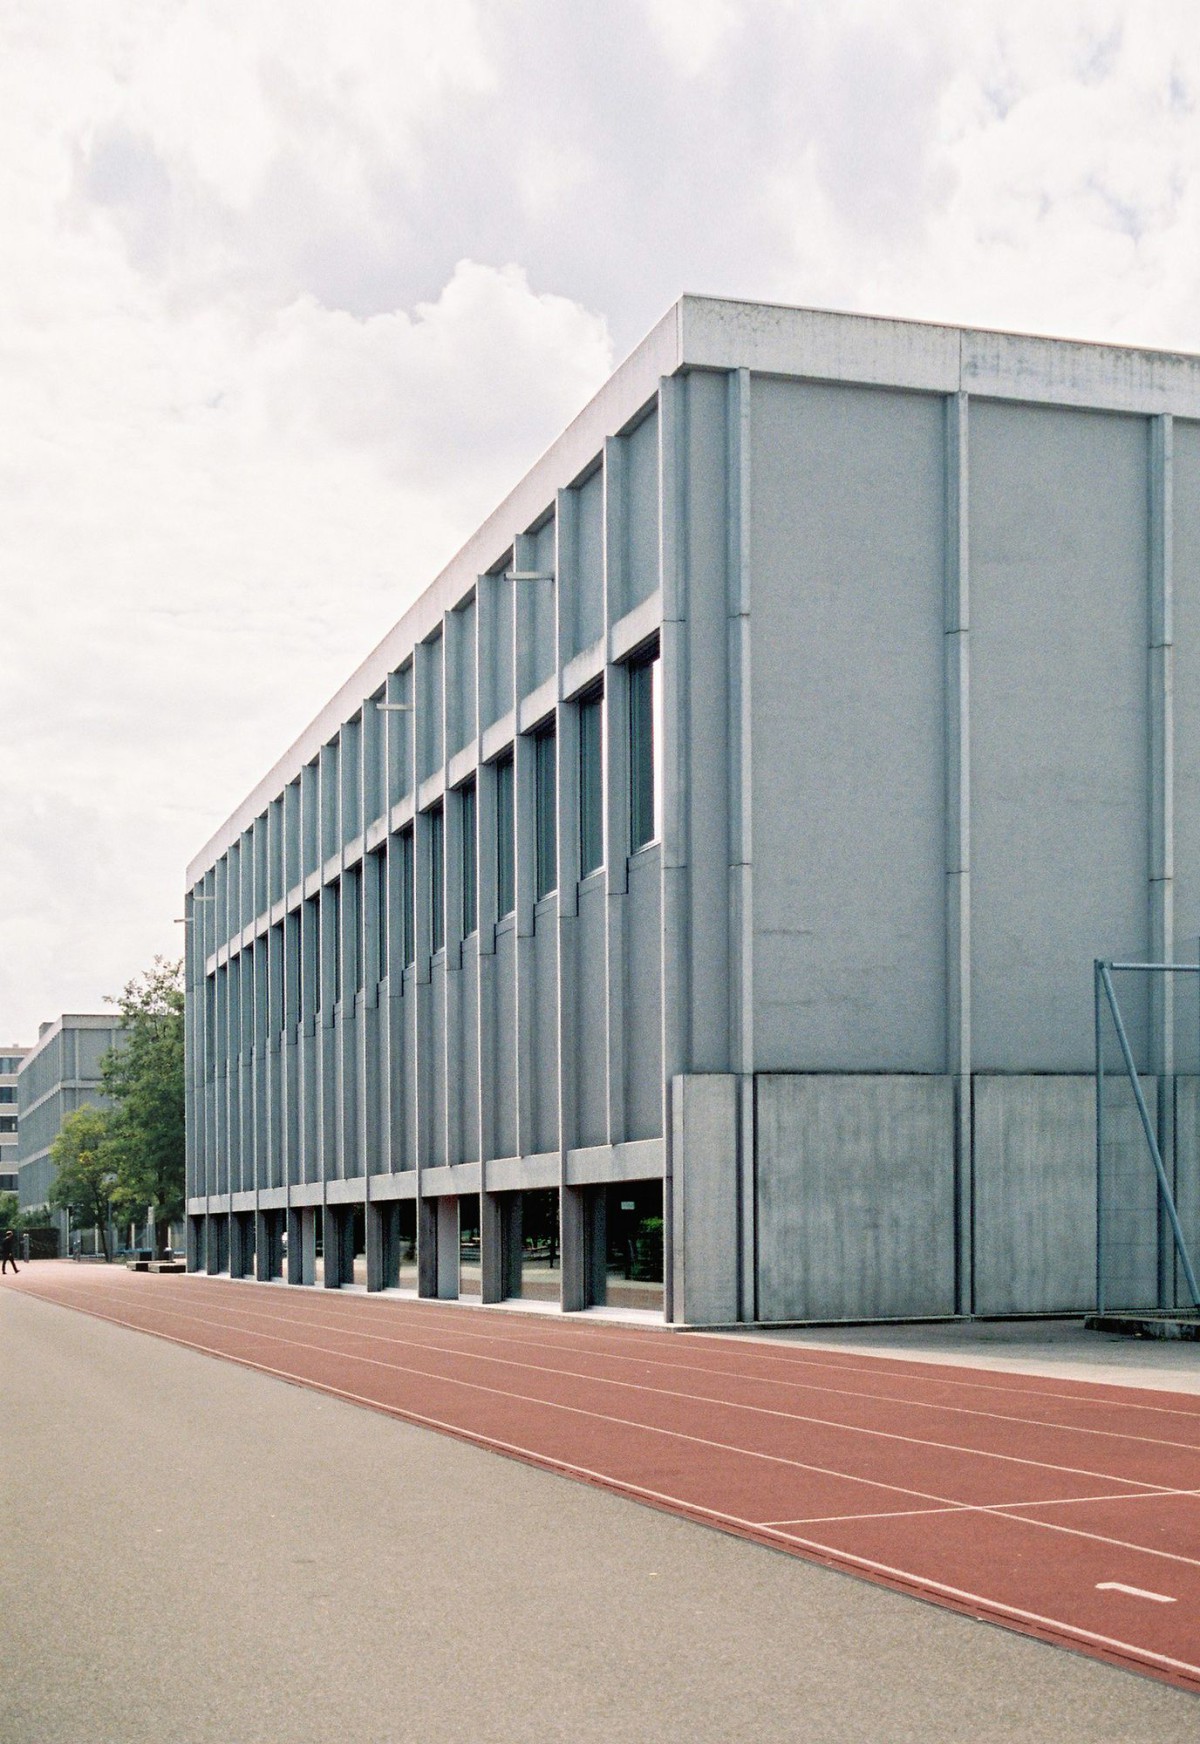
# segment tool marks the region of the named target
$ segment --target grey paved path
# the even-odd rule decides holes
[[[849,1327],[787,1328],[774,1331],[730,1332],[728,1337],[776,1340],[938,1363],[951,1363],[1200,1394],[1200,1342],[1147,1340],[1085,1330],[1081,1317],[1057,1320],[942,1322]]]
[[[0,1736],[4,1744],[260,1744],[340,1739],[382,1744],[434,1739],[473,1744],[778,1741],[812,1744],[1059,1744],[1196,1744],[1200,1703],[1184,1693],[937,1609],[217,1360],[0,1289],[0,1375],[6,1578]]]

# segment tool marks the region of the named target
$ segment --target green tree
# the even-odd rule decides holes
[[[152,969],[128,982],[118,1001],[122,1034],[119,1045],[107,1054],[101,1064],[102,1088],[111,1099],[110,1148],[116,1171],[114,1205],[123,1216],[139,1219],[154,1209],[156,1250],[161,1254],[167,1245],[170,1222],[183,1216],[185,1188],[184,1051],[184,999],[181,963],[155,958]]]
[[[68,1211],[76,1221],[99,1226],[105,1259],[110,1258],[108,1247],[108,1227],[111,1203],[117,1178],[109,1137],[110,1119],[108,1112],[86,1103],[65,1118],[49,1152],[57,1171],[48,1196],[51,1207]]]
[[[0,1232],[15,1227],[19,1211],[19,1199],[16,1193],[6,1192],[0,1194]]]

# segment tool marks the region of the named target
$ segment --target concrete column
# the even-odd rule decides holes
[[[675,1162],[668,1087],[673,1077],[686,1069],[689,1055],[690,965],[688,863],[688,737],[690,729],[687,623],[687,427],[689,378],[669,377],[659,383],[659,434],[660,580],[663,614],[660,635],[660,678],[662,697],[661,902],[663,1126],[665,1159],[664,1184],[664,1313],[672,1319],[672,1184]]]
[[[439,1199],[418,1198],[417,1203],[417,1248],[418,1294],[424,1298],[438,1297],[439,1291]]]
[[[603,990],[607,1024],[606,1086],[608,1143],[616,1145],[626,1138],[624,1020],[625,994],[625,915],[629,845],[628,668],[606,658],[604,684],[605,792],[605,985]],[[611,628],[622,617],[627,596],[627,475],[625,439],[609,437],[604,445],[603,552],[603,588],[606,649],[611,657]]]
[[[254,1275],[258,1282],[270,1282],[275,1275],[274,1265],[275,1253],[275,1231],[274,1224],[277,1214],[272,1211],[264,1212],[260,1210],[255,1213],[255,1238]]]
[[[570,654],[570,617],[566,603],[573,595],[577,579],[572,567],[576,546],[576,493],[559,490],[556,501],[555,608],[555,640],[559,695],[556,710],[556,876],[557,904],[556,999],[558,1137],[563,1294],[560,1303],[565,1311],[589,1305],[589,1285],[568,1284],[568,1280],[585,1276],[588,1264],[586,1219],[575,1215],[571,1189],[567,1186],[567,1160],[576,1133],[577,1059],[579,830],[578,825],[578,708],[561,700],[561,674]]]
[[[729,857],[730,1063],[737,1075],[738,1103],[736,1145],[738,1188],[738,1318],[748,1323],[757,1319],[757,1192],[755,1132],[754,1043],[753,725],[752,708],[751,569],[750,511],[751,379],[748,369],[729,373],[727,424],[727,589],[729,637]]]
[[[443,1195],[436,1200],[437,1298],[447,1300],[457,1299],[459,1292],[459,1206],[456,1195]]]
[[[202,1216],[190,1216],[186,1217],[186,1241],[187,1245],[186,1262],[188,1272],[202,1272],[205,1268],[205,1229],[206,1219]]]
[[[481,1191],[480,1197],[481,1277],[481,1300],[483,1304],[500,1302],[509,1294],[506,1268],[504,1200],[507,1196]]]
[[[1150,420],[1150,502],[1148,706],[1150,742],[1149,944],[1151,961],[1168,963],[1174,960],[1174,850],[1175,846],[1174,759],[1174,431],[1172,415],[1164,414]],[[1150,1071],[1157,1076],[1157,1137],[1163,1162],[1176,1195],[1178,1190],[1175,1132],[1175,976],[1150,976]],[[1158,1305],[1174,1306],[1177,1299],[1177,1267],[1172,1231],[1163,1205],[1158,1206]]]
[[[244,1213],[231,1213],[228,1220],[228,1268],[230,1277],[237,1280],[245,1277],[249,1269],[249,1244],[245,1239]]]
[[[605,1190],[600,1184],[581,1187],[563,1187],[560,1198],[562,1287],[562,1306],[565,1311],[579,1311],[604,1304],[606,1288],[606,1235]]]
[[[946,401],[945,482],[944,692],[946,763],[945,769],[946,967],[946,1064],[955,1086],[956,1275],[955,1310],[963,1316],[974,1312],[973,1158],[971,1104],[972,1040],[971,1001],[970,718],[969,403],[966,393],[957,393]]]
[[[398,1288],[399,1283],[399,1203],[393,1200],[370,1203],[366,1204],[366,1239],[367,1291],[375,1291]]]
[[[287,1281],[294,1285],[315,1285],[315,1215],[312,1207],[292,1207],[288,1213]]]

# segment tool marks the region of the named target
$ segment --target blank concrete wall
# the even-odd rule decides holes
[[[1051,408],[975,402],[970,413],[970,471],[973,1059],[977,1070],[1086,1072],[1092,1059],[1092,959],[1144,955],[1148,947],[1148,426],[1144,419]]]
[[[953,1085],[948,1077],[932,1075],[763,1075],[756,1080],[756,1130],[758,1309],[761,1320],[827,1319],[945,1315],[954,1310],[954,1242]]]
[[[944,405],[937,397],[755,378],[752,390],[752,621],[755,1064],[765,1070],[942,1070],[945,1065],[944,729],[943,714]]]

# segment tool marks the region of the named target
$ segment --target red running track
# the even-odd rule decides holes
[[[246,1365],[622,1493],[626,1496],[1200,1693],[1200,1397],[799,1347],[353,1294],[65,1265],[26,1267],[11,1288]]]

